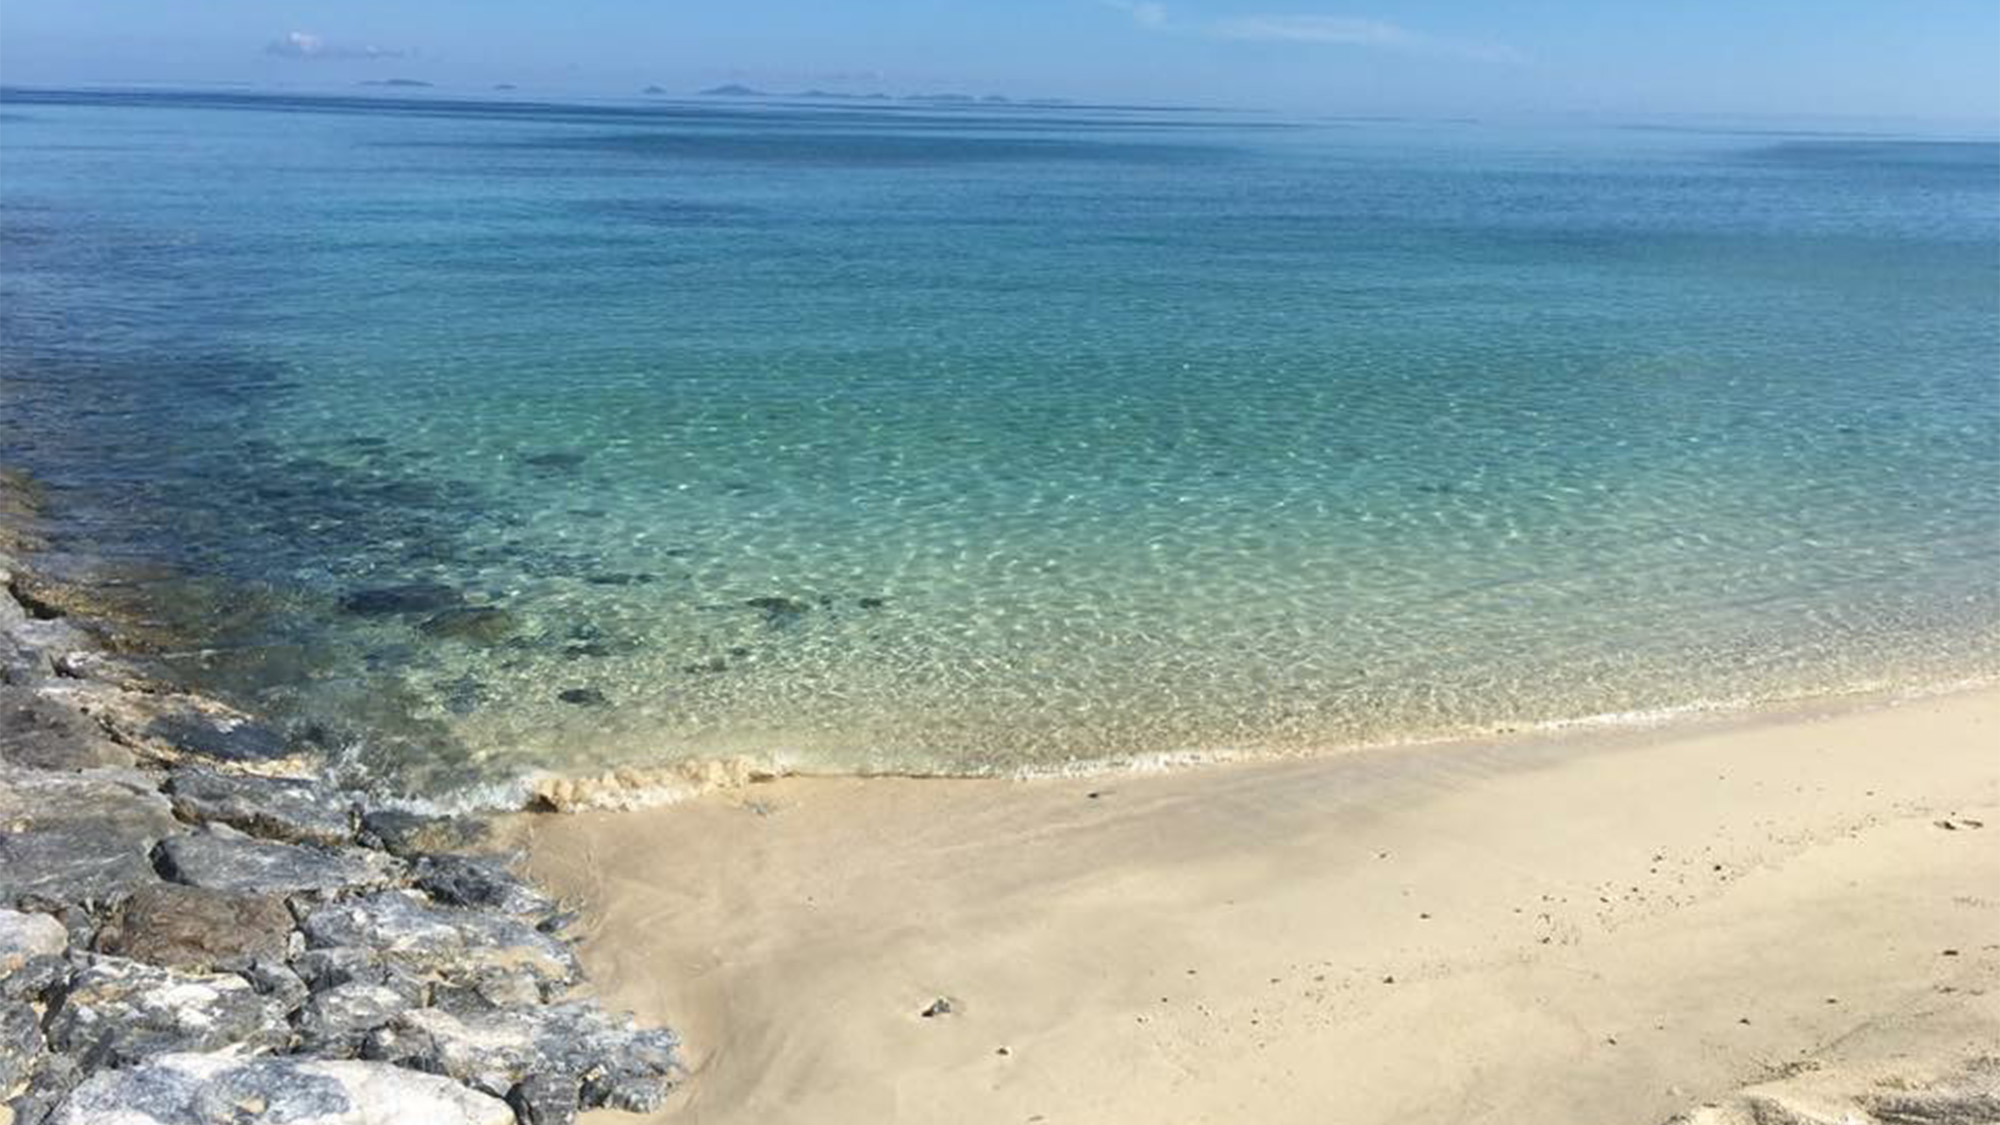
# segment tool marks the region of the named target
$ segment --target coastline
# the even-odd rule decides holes
[[[1851,1120],[1891,1092],[1963,1107],[2000,1104],[2000,1013],[2000,855],[1989,839],[2000,826],[2000,687],[1823,703],[1725,720],[1563,732],[1144,774],[1030,781],[783,778],[651,810],[516,818],[538,880],[584,905],[580,954],[606,997],[647,1017],[670,1013],[688,1035],[692,1076],[657,1121],[1439,1121],[1637,1122],[1753,1120],[1761,1101],[1818,1121]]]
[[[199,1125],[219,1118],[480,1125],[571,1122],[580,1107],[656,1108],[683,1075],[676,1034],[604,1011],[588,991],[566,930],[574,915],[512,873],[518,861],[480,820],[415,815],[334,783],[319,748],[240,710],[156,676],[140,658],[159,633],[157,622],[129,619],[97,588],[38,570],[28,558],[46,549],[43,494],[30,478],[0,469],[0,1125]]]

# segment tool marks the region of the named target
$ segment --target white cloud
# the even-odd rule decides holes
[[[1499,62],[1521,62],[1524,56],[1509,46],[1498,43],[1436,36],[1418,32],[1388,21],[1359,17],[1315,14],[1257,14],[1183,25],[1170,20],[1163,4],[1146,0],[1099,0],[1103,5],[1127,13],[1137,25],[1151,30],[1189,31],[1217,39],[1358,47]]]
[[[1139,26],[1150,29],[1161,29],[1168,25],[1167,11],[1164,4],[1147,0],[1100,0],[1105,6],[1125,13]]]
[[[358,45],[331,43],[318,34],[302,31],[292,31],[283,37],[267,44],[264,49],[265,53],[281,57],[306,60],[343,59],[389,59],[406,57],[406,51],[382,48],[371,45]]]

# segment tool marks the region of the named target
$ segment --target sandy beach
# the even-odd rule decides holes
[[[583,958],[606,1000],[684,1030],[693,1074],[661,1119],[682,1122],[1428,1122],[1655,1123],[1773,1080],[1809,1089],[1921,1082],[2000,1046],[2000,692],[1991,688],[1824,713],[1391,750],[1153,775],[1053,781],[781,780],[648,811],[526,817],[536,876],[585,906]]]

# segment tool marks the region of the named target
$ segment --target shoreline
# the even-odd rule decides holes
[[[580,954],[607,997],[646,1016],[670,1011],[688,1036],[692,1077],[657,1121],[1514,1121],[1748,1121],[1755,1100],[1864,1109],[1892,1082],[1944,1098],[1964,1086],[2000,1097],[2000,1072],[1976,1071],[1978,1055],[2000,1053],[2000,858],[1988,839],[2000,826],[2000,687],[1975,688],[1638,727],[1589,729],[1157,772],[1030,780],[787,778],[705,795],[662,809],[516,818],[538,879],[585,905]]]
[[[512,873],[518,862],[480,820],[413,815],[334,784],[317,749],[236,708],[157,677],[129,656],[132,627],[84,587],[39,572],[22,558],[44,551],[42,495],[30,479],[0,469],[0,1125],[197,1125],[217,1118],[485,1125],[569,1122],[582,1107],[655,1108],[684,1076],[676,1033],[604,1011],[587,988],[567,930],[575,915]]]

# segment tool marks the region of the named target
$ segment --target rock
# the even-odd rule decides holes
[[[57,773],[0,765],[0,905],[15,904],[28,897],[51,903],[94,903],[114,901],[136,887],[158,881],[148,857],[155,842],[182,830],[165,800],[142,774],[124,770],[94,770],[77,773]]]
[[[220,822],[252,834],[286,841],[333,845],[348,843],[354,834],[351,819],[352,798],[319,783],[301,779],[229,775],[204,769],[184,768],[171,774],[165,788],[176,814],[195,822]]]
[[[276,729],[253,720],[221,717],[199,710],[189,710],[157,717],[144,729],[147,736],[166,742],[178,751],[224,762],[245,763],[270,762],[285,758],[290,754],[289,742]]]
[[[102,1065],[125,1065],[155,1054],[176,1051],[211,1051],[235,1045],[251,1052],[284,1046],[291,1036],[280,1009],[238,975],[183,972],[114,957],[99,957],[77,975],[47,1025],[50,1045]]]
[[[455,855],[437,855],[421,857],[414,866],[414,883],[438,902],[453,906],[494,909],[512,915],[539,920],[557,913],[554,902],[508,872],[494,859]]]
[[[530,1074],[508,1092],[507,1101],[523,1125],[570,1125],[575,1121],[580,1108],[581,1090],[579,1081],[572,1077],[552,1074]]]
[[[311,991],[299,975],[282,962],[256,961],[239,972],[260,994],[269,998],[288,1014],[303,1006]]]
[[[211,832],[167,839],[159,848],[159,869],[168,878],[191,886],[238,892],[326,892],[383,886],[402,877],[403,863],[380,852],[358,848],[327,848],[288,844]]]
[[[371,1041],[371,1050],[427,1071],[449,1075],[479,1089],[503,1095],[512,1093],[530,1076],[580,1076],[579,1103],[586,1108],[604,1106],[635,1112],[653,1112],[659,1108],[681,1075],[677,1037],[665,1030],[636,1028],[629,1019],[616,1020],[592,1005],[568,1003],[533,1009],[497,1011],[467,1018],[436,1009],[411,1009]],[[531,1093],[561,1095],[559,1088]]]
[[[43,1055],[45,1042],[37,1012],[30,1004],[18,1001],[0,1002],[0,1098],[9,1098],[24,1085]]]
[[[566,984],[576,979],[579,971],[573,952],[563,943],[519,921],[483,912],[432,906],[413,892],[387,891],[347,900],[316,905],[308,911],[302,927],[312,947],[365,947],[379,951],[385,962],[454,979],[469,979],[490,968],[513,968],[529,971],[544,984]]]
[[[444,610],[424,620],[418,627],[421,632],[431,637],[485,645],[499,644],[519,629],[518,620],[508,610],[495,606],[460,606]]]
[[[607,705],[609,701],[601,690],[590,687],[578,687],[561,690],[557,696],[560,701],[574,705],[587,706],[600,706]]]
[[[377,847],[399,856],[411,857],[421,853],[450,853],[478,850],[489,841],[490,829],[484,821],[468,817],[435,817],[398,810],[385,809],[366,812],[361,819],[361,841],[371,847]]]
[[[59,921],[46,914],[26,913],[0,908],[0,976],[13,974],[34,958],[60,956],[67,948],[67,932]]]
[[[744,604],[748,607],[763,611],[766,625],[776,628],[788,627],[796,624],[804,618],[811,608],[808,603],[793,598],[778,596],[749,598]]]
[[[460,605],[464,596],[456,589],[442,584],[418,582],[354,590],[340,599],[340,608],[349,613],[364,616],[379,616],[434,612]]]
[[[79,770],[106,767],[131,767],[135,760],[129,750],[111,741],[100,724],[71,707],[39,693],[17,687],[0,687],[0,761],[32,768],[48,770]]]
[[[368,1034],[387,1025],[412,1005],[411,999],[398,990],[381,985],[351,981],[313,995],[300,1012],[297,1024],[301,1050],[336,1057],[352,1057],[359,1053]]]
[[[381,953],[373,948],[349,947],[306,950],[293,960],[292,965],[314,993],[352,984],[366,984],[387,988],[404,997],[408,1006],[420,1006],[426,1003],[428,989],[424,978],[404,965],[385,961]]]
[[[524,456],[523,463],[532,467],[550,470],[572,470],[581,466],[588,457],[588,453],[584,451],[563,450],[546,452]]]
[[[305,1059],[296,1057],[239,1058],[224,1055],[164,1054],[128,1070],[99,1072],[74,1090],[55,1116],[53,1125],[243,1125],[254,1121],[300,1125],[387,1125],[404,1122],[425,1125],[513,1125],[514,1114],[502,1100],[467,1089],[451,1080],[377,1062]]]
[[[294,921],[282,898],[275,895],[243,893],[163,883],[137,889],[117,907],[95,940],[96,951],[168,967],[188,969],[243,968],[258,961],[284,961]]]

